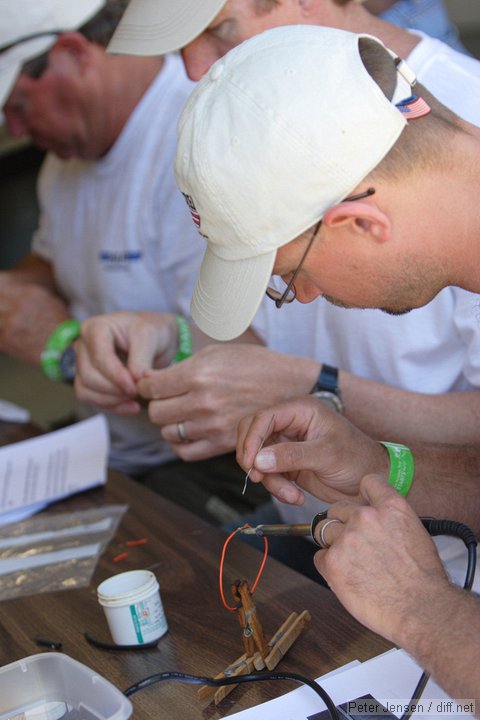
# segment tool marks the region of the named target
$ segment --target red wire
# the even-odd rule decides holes
[[[230,611],[236,611],[237,607],[229,606],[225,599],[223,584],[223,573],[226,550],[231,539],[244,527],[251,527],[247,524],[235,530],[229,535],[224,544],[222,551],[219,570],[219,589],[222,602],[226,609]],[[262,574],[268,555],[268,540],[266,536],[263,536],[264,544],[264,553],[262,562],[251,590],[252,595],[255,590]]]

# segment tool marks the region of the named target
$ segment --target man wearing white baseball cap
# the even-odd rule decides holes
[[[194,316],[201,328],[217,337],[229,337],[249,324],[265,292],[280,304],[294,298],[306,303],[324,294],[346,306],[385,308],[394,314],[426,303],[449,282],[479,293],[480,217],[478,206],[480,130],[456,117],[419,85],[408,67],[376,39],[326,28],[296,27],[273,29],[242,44],[216,63],[196,88],[180,118],[176,166],[177,182],[199,217],[199,228],[208,246],[194,298]],[[452,449],[459,463],[469,462],[470,476],[445,473],[441,458],[451,458],[452,448],[424,447],[437,457],[438,474],[418,486],[411,455],[396,445],[388,469],[380,443],[370,454],[371,439],[362,453],[360,434],[337,415],[317,412],[315,400],[309,399],[262,410],[241,424],[236,457],[255,482],[263,481],[282,501],[301,502],[301,487],[333,503],[317,535],[321,546],[315,564],[343,603],[358,620],[410,652],[456,698],[477,698],[480,679],[477,633],[480,628],[479,603],[450,583],[431,541],[405,498],[406,494],[417,512],[455,518],[468,523],[479,533],[478,448]],[[351,445],[360,476],[356,482],[342,474],[337,445],[341,426],[357,438]],[[283,277],[285,288],[268,290],[271,272]]]
[[[419,440],[467,443],[477,438],[480,375],[479,330],[472,308],[477,301],[471,294],[456,288],[446,288],[427,307],[394,320],[372,309],[347,312],[327,303],[315,303],[304,309],[292,303],[279,313],[272,303],[264,303],[255,317],[255,328],[269,347],[235,347],[222,343],[195,354],[187,364],[151,373],[139,382],[138,391],[149,401],[150,417],[181,456],[188,460],[225,451],[235,443],[234,429],[239,419],[263,402],[267,404],[306,394],[313,388],[362,429],[375,437],[393,436],[408,444]],[[206,27],[216,4],[196,4],[189,15],[189,2],[168,3],[132,0],[109,49],[141,53],[145,47],[158,50],[187,42],[181,53],[191,77],[199,78],[212,62],[230,48],[269,26],[293,24],[329,25],[377,35],[404,58],[428,88],[450,108],[472,123],[480,124],[480,113],[476,95],[480,90],[480,63],[427,36],[410,33],[377,19],[352,0],[324,0],[317,2],[298,0],[230,0],[218,3],[218,12]],[[102,372],[110,384],[120,387],[113,346],[110,352],[102,352]],[[304,508],[282,507],[282,514],[294,522],[303,522],[319,503],[308,496]],[[141,320],[121,329],[138,358],[144,334]],[[95,318],[92,325],[100,332],[109,332],[109,319]],[[177,422],[181,420],[189,443],[178,443]],[[98,357],[94,341],[84,345],[93,361]]]
[[[324,14],[326,24],[336,26],[337,21],[331,13],[330,3],[282,0],[255,0],[248,2],[241,0],[177,0],[173,3],[169,0],[131,0],[109,46],[111,52],[138,54],[158,54],[181,49],[189,75],[198,80],[209,65],[230,47],[243,39],[249,23],[251,28],[251,9],[257,16],[257,33],[274,25],[292,24],[298,21],[298,3],[302,8],[305,16],[312,24],[316,22],[316,16]],[[370,11],[389,22],[411,30],[417,29],[450,44],[458,50],[464,50],[440,0],[418,1],[402,0],[400,9],[390,8],[391,3],[374,1],[366,4]],[[349,6],[351,0],[332,0],[339,8]],[[365,0],[353,0],[352,4],[361,4]],[[356,31],[360,28],[345,27]]]
[[[219,415],[242,417],[237,395],[231,393],[233,376],[241,389],[250,382],[250,393],[242,392],[242,397],[258,397],[253,377],[272,400],[280,387],[286,388],[285,375],[290,373],[290,355],[302,356],[302,371],[288,385],[288,397],[308,392],[322,376],[322,364],[332,367],[337,375],[335,386],[342,395],[347,417],[372,434],[391,430],[409,440],[410,433],[428,433],[428,439],[445,438],[445,424],[432,421],[432,405],[447,418],[461,404],[465,420],[476,401],[476,393],[458,392],[480,386],[480,354],[476,348],[476,327],[468,327],[472,301],[468,293],[448,288],[429,306],[412,317],[400,317],[394,324],[374,311],[347,314],[332,306],[318,305],[300,314],[293,304],[280,317],[264,303],[254,325],[271,350],[250,348],[248,359],[232,352],[230,346],[218,346],[196,356],[189,369],[174,368],[150,377],[140,390],[151,401],[151,417],[183,458],[191,460],[201,452],[223,453],[234,441],[233,424],[218,422]],[[301,0],[234,0],[200,3],[132,0],[109,47],[110,51],[153,52],[187,43],[181,52],[191,77],[199,78],[212,62],[230,48],[269,26],[293,24],[330,25],[378,35],[402,57],[407,57],[425,84],[449,107],[471,122],[480,123],[474,88],[480,88],[480,64],[427,37],[414,35],[374,18],[353,0],[323,0],[319,3]],[[451,425],[447,439],[453,442],[466,440],[473,424],[469,420]],[[114,383],[114,353],[103,354],[106,376]],[[404,409],[411,402],[416,406],[416,424],[404,423]],[[178,444],[177,421],[183,421],[189,444]],[[213,380],[199,399],[196,387],[204,384],[206,372]],[[425,371],[434,357],[442,367],[442,373]],[[472,93],[460,92],[463,83],[472,84]],[[167,387],[175,387],[179,396],[174,399]],[[266,363],[270,369],[268,378],[261,376]],[[140,338],[131,338],[138,351]]]
[[[325,279],[317,291],[308,280],[302,293],[300,281],[304,279],[306,258],[294,263],[305,242],[304,232],[312,232],[307,251],[315,256],[319,238],[331,228],[347,227],[368,239],[370,233],[389,259],[390,222],[377,212],[374,191],[359,185],[389,152],[410,122],[430,114],[430,107],[414,94],[415,77],[403,60],[392,59],[391,99],[386,98],[360,61],[359,44],[376,49],[381,43],[333,29],[305,26],[273,29],[240,45],[211,67],[194,91],[180,117],[175,169],[178,186],[197,215],[199,232],[208,243],[192,304],[193,317],[203,331],[217,340],[228,340],[238,336],[249,326],[265,294],[272,273],[289,277],[289,291],[306,303],[319,293],[337,299],[339,304],[360,307],[382,307],[396,314],[427,303],[450,279],[446,272],[442,286],[438,277],[430,286],[422,267],[416,295],[412,293],[412,280],[405,271],[397,272],[408,260],[397,256],[386,281],[371,272],[377,255],[362,258],[367,268],[357,277],[346,256],[340,269],[325,268]],[[377,249],[364,241],[352,247],[361,253]],[[290,275],[303,271],[293,284]],[[419,272],[419,251],[415,252],[416,268]],[[341,251],[335,243],[333,250],[342,258]],[[428,251],[425,272],[432,260]],[[329,73],[317,70],[324,63]],[[348,203],[339,210],[335,206],[344,201]],[[316,226],[324,217],[324,228]],[[292,299],[288,294],[278,302]],[[429,127],[431,119],[423,121]]]
[[[38,186],[40,221],[29,253],[16,267],[0,272],[0,351],[39,368],[53,381],[72,381],[76,373],[75,342],[80,333],[81,323],[92,315],[109,311],[144,311],[142,318],[155,314],[158,343],[167,334],[171,344],[163,362],[168,363],[178,353],[179,327],[186,328],[182,352],[186,352],[190,300],[203,249],[172,173],[179,113],[193,86],[185,74],[181,59],[173,54],[161,57],[112,56],[104,50],[126,5],[126,0],[0,0],[0,66],[3,109],[7,131],[15,138],[29,137],[34,143],[48,152],[40,171]],[[109,465],[142,480],[153,469],[164,470],[162,486],[172,499],[183,503],[216,524],[231,518],[242,473],[232,458],[235,492],[231,494],[224,479],[212,489],[212,467],[184,466],[138,404],[134,412],[121,417],[109,411],[116,406],[113,397],[106,409],[111,438]],[[91,402],[78,408],[77,418],[99,411]],[[253,507],[250,498],[240,504],[240,513]]]

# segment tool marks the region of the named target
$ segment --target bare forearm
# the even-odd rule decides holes
[[[192,335],[193,352],[197,352],[208,345],[217,344],[213,339],[206,335],[192,322],[190,324]],[[254,331],[254,330],[250,328],[232,342],[235,343],[265,345],[259,337]]]
[[[346,416],[366,433],[378,439],[402,442],[408,445],[413,442],[457,443],[462,444],[480,442],[480,391],[454,392],[439,394],[416,393],[386,385],[344,372],[339,373],[339,383],[346,410]]]
[[[411,445],[415,463],[415,471],[414,480],[407,499],[419,516],[433,516],[437,518],[451,519],[466,523],[480,539],[480,444],[464,446],[424,444],[426,445]]]
[[[420,664],[431,674],[450,696],[459,700],[472,701],[476,702],[476,715],[480,710],[480,646],[478,639],[480,632],[480,602],[477,598],[457,588],[452,588],[445,592],[432,595],[428,603],[417,605],[417,611],[405,628],[405,634],[400,644],[417,659]],[[470,712],[475,712],[474,706]]]
[[[39,364],[41,353],[49,336],[57,325],[69,317],[69,311],[63,300],[40,285],[33,283],[10,282],[5,285],[0,285],[0,351],[31,364]]]
[[[41,286],[49,290],[53,293],[57,294],[58,290],[55,283],[51,264],[34,253],[29,253],[13,268],[7,271],[0,273],[0,284],[10,282],[16,282],[29,283]]]

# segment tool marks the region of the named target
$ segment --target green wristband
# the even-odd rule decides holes
[[[66,349],[80,336],[81,327],[80,322],[72,318],[70,318],[59,324],[50,335],[42,352],[40,360],[41,367],[45,375],[52,380],[58,381],[62,381],[63,377],[60,365],[61,358]]]
[[[379,441],[384,445],[388,451],[390,459],[390,469],[388,481],[402,496],[406,497],[411,487],[414,477],[414,461],[413,456],[409,448],[401,444]]]
[[[172,363],[177,363],[192,356],[192,336],[189,324],[181,315],[175,315],[178,331],[178,349],[173,359]]]

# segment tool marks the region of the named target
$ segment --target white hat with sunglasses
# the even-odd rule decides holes
[[[55,42],[56,36],[59,32],[78,29],[105,5],[105,0],[0,0],[0,14],[2,18],[0,25],[0,108],[5,103],[25,62],[45,53]]]
[[[180,118],[175,168],[177,184],[186,198],[195,223],[208,244],[192,301],[192,317],[205,333],[219,340],[230,340],[248,329],[267,288],[278,250],[321,219],[326,210],[346,198],[391,149],[407,123],[405,114],[395,105],[411,97],[415,77],[403,61],[397,59],[397,88],[390,102],[366,70],[359,52],[360,39],[384,46],[377,38],[319,26],[291,26],[271,29],[239,45],[211,67],[192,93]]]
[[[226,3],[227,0],[131,0],[115,31],[108,47],[108,52],[140,55],[160,55],[182,48],[204,31]]]

